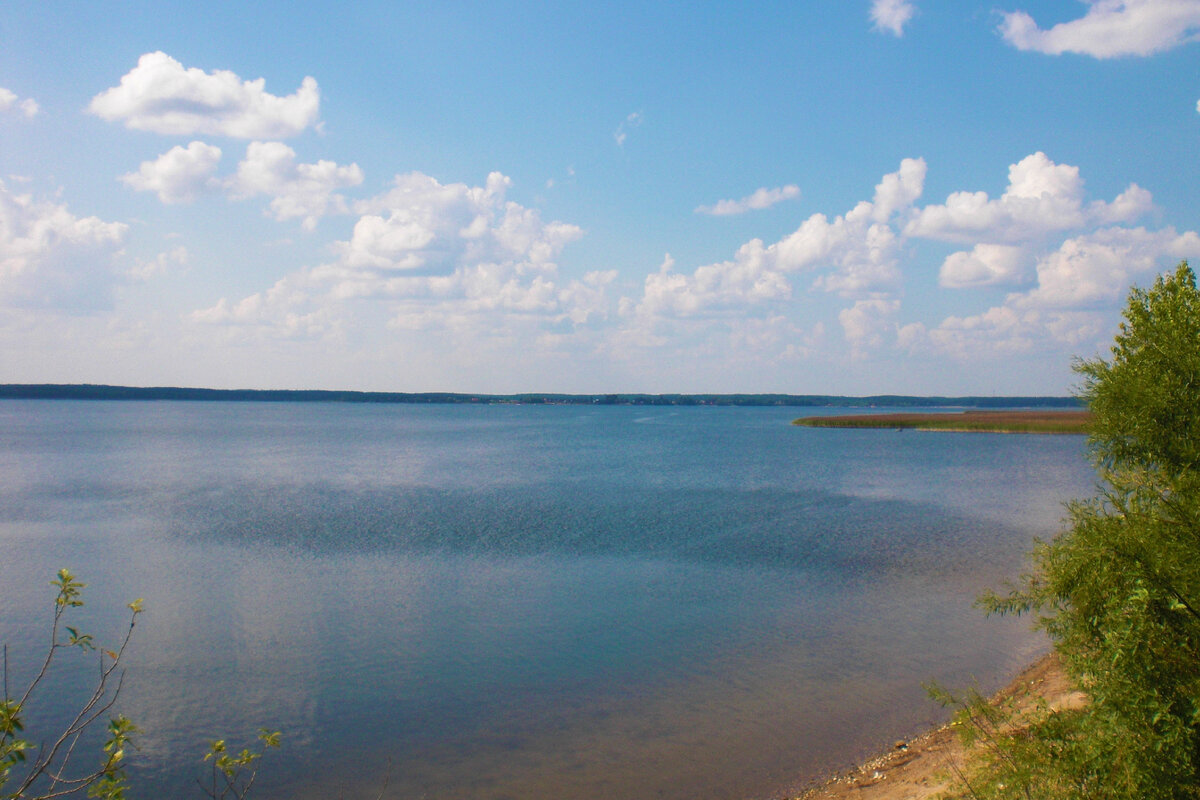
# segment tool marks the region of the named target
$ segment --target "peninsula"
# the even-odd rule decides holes
[[[802,417],[792,421],[794,425],[810,427],[850,428],[868,428],[929,431],[1070,434],[1087,434],[1091,415],[1087,410],[1034,409],[996,411],[970,410],[954,412],[896,413],[877,414],[869,413],[847,415]]]

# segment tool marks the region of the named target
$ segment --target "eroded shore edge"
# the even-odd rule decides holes
[[[786,796],[785,800],[928,800],[933,800],[954,786],[956,772],[962,769],[969,754],[965,752],[954,726],[947,724],[912,739],[897,743],[888,751],[866,761],[853,770],[835,773],[808,790]],[[1053,709],[1079,708],[1086,703],[1085,695],[1073,688],[1063,669],[1058,654],[1051,652],[1024,669],[1004,688],[991,699],[995,703],[1014,698],[1019,708],[1029,708],[1039,697]]]

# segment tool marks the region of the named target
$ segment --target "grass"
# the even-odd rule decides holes
[[[927,431],[1074,434],[1087,433],[1091,413],[1081,410],[1025,410],[1021,411],[973,411],[942,413],[901,413],[806,417],[793,420],[792,424],[810,427],[900,429],[911,429]]]

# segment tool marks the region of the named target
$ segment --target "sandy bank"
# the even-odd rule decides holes
[[[948,725],[897,745],[894,749],[866,762],[853,771],[834,775],[824,783],[797,797],[803,800],[932,800],[951,787],[955,768],[963,764],[965,754],[955,731]],[[1052,708],[1078,707],[1086,701],[1082,693],[1073,690],[1061,668],[1058,657],[1052,652],[1021,672],[996,698],[1039,696],[1046,699]]]

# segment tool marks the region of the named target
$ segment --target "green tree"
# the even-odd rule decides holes
[[[1069,527],[1055,539],[1034,549],[1032,570],[1008,596],[985,596],[981,603],[992,613],[1033,613],[1061,656],[1069,676],[1091,698],[1085,709],[1054,713],[1043,707],[1014,728],[1013,720],[992,720],[983,768],[969,775],[971,795],[981,797],[1130,798],[1192,798],[1200,796],[1200,324],[1200,297],[1192,271],[1185,261],[1149,289],[1132,289],[1109,359],[1082,360],[1074,367],[1083,378],[1082,393],[1095,416],[1089,446],[1102,485],[1098,497],[1069,505]],[[966,704],[963,719],[979,719],[984,706],[977,696]]]

